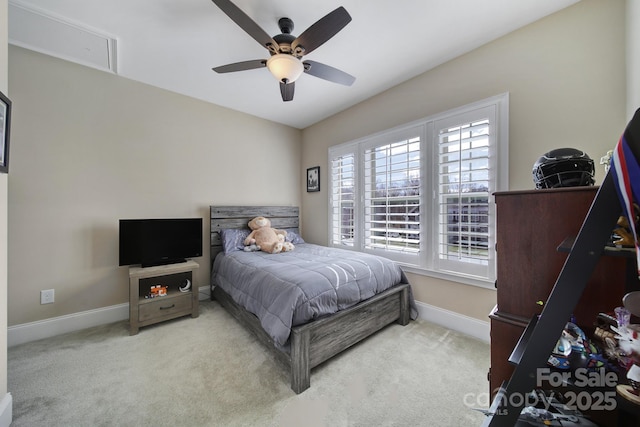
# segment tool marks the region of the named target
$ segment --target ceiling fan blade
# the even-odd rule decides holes
[[[295,87],[295,82],[293,82],[286,84],[281,82],[280,85],[280,89],[283,101],[289,101],[293,100]]]
[[[279,50],[279,45],[254,21],[239,8],[229,0],[212,0],[222,11],[248,34],[258,42],[269,50],[277,54]]]
[[[351,86],[355,81],[355,77],[347,73],[333,67],[315,61],[305,60],[303,63],[305,73],[322,79],[347,86]]]
[[[323,44],[337,33],[349,23],[352,19],[348,12],[342,6],[329,13],[312,25],[295,39],[291,44],[292,49],[295,53],[296,48],[300,47],[304,49],[303,53],[305,56]]]
[[[240,71],[255,69],[265,67],[266,65],[266,60],[250,60],[241,62],[229,64],[213,68],[213,71],[220,73],[224,73]]]

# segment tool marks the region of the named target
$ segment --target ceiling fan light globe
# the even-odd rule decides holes
[[[267,61],[267,67],[274,77],[280,82],[287,83],[291,83],[298,79],[305,69],[301,61],[297,58],[289,54],[277,54],[270,57]]]

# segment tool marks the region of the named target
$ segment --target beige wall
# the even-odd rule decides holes
[[[576,4],[447,63],[304,130],[301,171],[318,164],[321,168],[321,188],[327,189],[327,150],[329,146],[345,142],[443,111],[505,92],[510,92],[510,128],[509,141],[510,189],[532,189],[531,167],[541,154],[551,149],[566,146],[584,149],[596,161],[614,146],[625,124],[625,0],[584,0]],[[417,300],[483,320],[495,303],[495,291],[409,274]],[[324,244],[328,242],[328,196],[326,190],[317,193],[303,193],[303,234],[308,241]],[[603,169],[597,165],[598,182],[603,178]]]
[[[301,131],[92,69],[16,47],[9,46],[9,78],[14,107],[14,118],[9,195],[9,326],[128,302],[128,269],[118,266],[118,218],[207,216],[210,204],[300,204],[300,181]],[[209,278],[208,221],[205,221],[204,256],[199,259],[198,286],[207,286]],[[40,290],[55,288],[55,304],[40,305]],[[274,165],[266,170],[261,166]]]
[[[8,175],[4,174],[0,174],[0,400],[4,398],[7,393],[7,293],[7,214],[8,192]],[[8,60],[7,50],[8,42],[8,4],[7,0],[0,0],[0,91],[9,97],[7,76]]]
[[[596,160],[614,145],[625,122],[625,0],[584,0],[579,3],[439,67],[307,129],[299,131],[15,47],[9,48],[9,80],[15,105],[11,181],[9,185],[9,326],[127,302],[126,269],[117,267],[117,219],[123,217],[200,215],[205,218],[208,204],[243,203],[302,205],[303,234],[309,242],[327,243],[327,147],[503,92],[510,92],[510,189],[532,188],[530,167],[541,153],[560,146],[573,146],[584,149]],[[484,320],[496,299],[493,291],[412,274],[416,297],[421,301]],[[269,180],[257,179],[255,171],[235,165],[253,150],[282,165],[271,172]],[[321,165],[321,193],[302,193],[299,184],[306,168]],[[56,304],[39,305],[39,290],[56,288]],[[206,284],[209,270],[206,253],[199,276],[200,284]]]

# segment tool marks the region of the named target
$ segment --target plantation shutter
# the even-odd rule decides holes
[[[364,237],[364,248],[371,250],[381,249],[392,252],[415,254],[420,251],[420,206],[421,174],[421,136],[423,127],[414,127],[386,137],[384,141],[376,141],[364,150],[363,166],[364,170],[363,193]]]
[[[492,134],[493,110],[490,106],[482,109],[444,120],[436,123],[436,135],[438,171],[437,234],[437,257],[440,268],[476,275],[486,275],[493,253],[490,249],[493,241],[493,227],[490,220],[493,210],[490,197],[495,173],[492,160],[494,135]]]
[[[343,155],[339,155],[333,158],[331,162],[331,222],[332,226],[331,233],[331,243],[334,245],[354,246],[355,228],[354,212],[355,206],[355,157],[354,153],[348,153]]]

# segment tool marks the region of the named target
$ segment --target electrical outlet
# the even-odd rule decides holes
[[[49,289],[51,290],[41,290],[41,304],[49,304],[54,303],[54,297],[55,293],[54,289]]]

